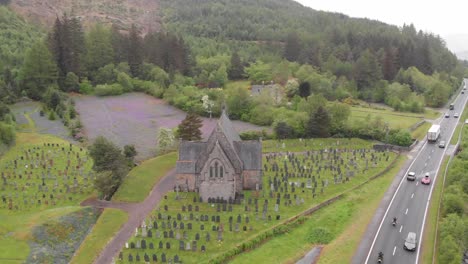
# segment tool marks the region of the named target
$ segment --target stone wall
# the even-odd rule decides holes
[[[225,200],[229,200],[229,198],[235,199],[235,181],[221,182],[209,181],[205,181],[200,184],[199,194],[203,201],[203,202],[207,202],[209,197],[210,198],[215,198],[219,197],[224,199]]]
[[[177,174],[176,177],[176,185],[180,185],[179,186],[181,189],[181,191],[195,191],[196,184],[195,186],[196,179],[195,175],[191,174]]]
[[[260,186],[261,189],[262,181],[262,177],[261,179],[262,174],[261,171],[254,170],[256,171],[250,170],[244,170],[243,173],[243,188],[246,190],[255,190],[257,182]]]

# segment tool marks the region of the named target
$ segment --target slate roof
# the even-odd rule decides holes
[[[253,141],[243,141],[235,142],[235,146],[238,154],[243,163],[243,169],[248,170],[262,170],[262,145],[260,141],[256,141],[252,140]]]
[[[231,121],[223,109],[220,119],[206,142],[182,141],[179,147],[179,156],[176,167],[176,173],[181,174],[198,174],[207,161],[209,155],[218,142],[219,144],[235,169],[236,173],[240,173],[243,169],[250,170],[261,170],[262,162],[262,156],[261,152],[262,148],[261,142],[257,141],[242,141],[237,131],[235,130]]]

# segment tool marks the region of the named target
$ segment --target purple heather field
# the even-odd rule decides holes
[[[76,109],[80,115],[80,119],[83,125],[85,134],[90,141],[94,140],[97,136],[102,135],[116,144],[121,147],[128,144],[134,144],[138,152],[137,160],[139,161],[147,159],[155,155],[157,130],[161,127],[170,128],[174,128],[184,119],[186,114],[182,111],[168,104],[163,100],[159,99],[140,93],[130,93],[125,95],[104,97],[88,96],[78,96],[74,97],[76,104]],[[239,132],[257,130],[259,131],[266,128],[239,121],[233,121],[234,128]],[[205,139],[207,138],[215,126],[217,119],[203,118],[203,123],[202,132]]]

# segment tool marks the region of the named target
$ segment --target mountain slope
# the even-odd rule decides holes
[[[158,1],[154,0],[98,0],[94,1],[84,0],[12,0],[11,7],[29,21],[34,22],[38,22],[50,27],[57,17],[61,17],[65,13],[75,15],[81,18],[85,25],[92,23],[99,22],[107,23],[116,25],[119,29],[128,30],[133,23],[145,34],[149,31],[159,30],[160,25]]]

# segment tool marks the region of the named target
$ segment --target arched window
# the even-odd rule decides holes
[[[218,162],[215,162],[215,178],[219,177],[218,176]]]
[[[223,168],[224,167],[220,166],[220,178],[223,178],[223,172],[224,174]]]
[[[213,166],[210,166],[210,178],[213,178]]]

